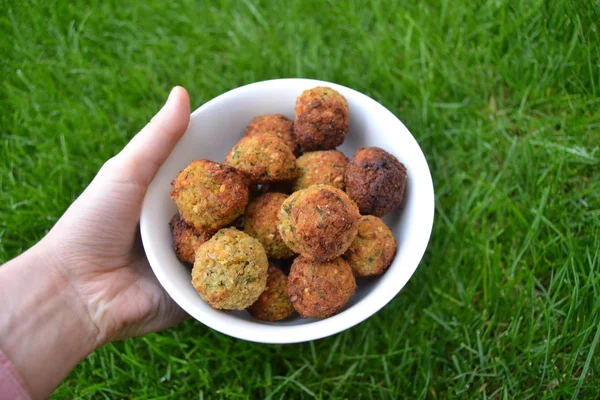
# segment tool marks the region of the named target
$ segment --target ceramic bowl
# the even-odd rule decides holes
[[[224,334],[250,341],[268,343],[296,343],[322,338],[349,329],[376,313],[400,292],[419,265],[429,240],[434,216],[434,191],[430,171],[423,153],[414,137],[398,118],[378,102],[357,91],[334,83],[304,79],[279,79],[250,84],[227,92],[209,101],[192,113],[188,130],[158,172],[149,187],[143,203],[140,224],[144,249],[156,277],[171,297],[190,315],[202,323]],[[232,147],[242,136],[246,126],[256,115],[278,113],[293,119],[295,101],[302,91],[316,86],[328,86],[340,92],[348,101],[350,113],[350,130],[344,142],[338,149],[349,157],[361,146],[378,146],[393,154],[407,167],[408,179],[403,203],[399,209],[385,216],[384,220],[394,233],[398,244],[397,253],[389,269],[380,277],[358,280],[359,286],[356,293],[339,314],[323,320],[295,318],[281,322],[272,323],[254,319],[245,311],[222,311],[213,309],[200,298],[191,283],[190,267],[178,261],[173,250],[169,221],[177,210],[170,197],[171,183],[178,173],[194,159],[205,158],[221,162]]]

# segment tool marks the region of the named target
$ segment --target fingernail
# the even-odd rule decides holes
[[[173,87],[171,90],[166,103],[168,103],[172,100],[176,87]]]

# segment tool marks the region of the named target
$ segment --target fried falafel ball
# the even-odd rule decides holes
[[[198,159],[190,163],[185,169],[181,171],[172,183],[173,188],[171,195],[183,219],[197,230],[215,230],[228,224],[243,214],[249,198],[248,182],[244,175],[233,167],[204,159]]]
[[[282,238],[289,248],[311,260],[320,261],[330,260],[343,254],[348,248],[356,236],[358,227],[359,211],[357,207],[344,192],[329,185],[313,185],[308,188],[295,192],[285,200],[280,210],[278,228]]]
[[[263,246],[269,258],[280,259],[284,259],[293,257],[294,253],[284,242],[277,228],[279,212],[281,207],[288,195],[281,193],[267,193],[258,197],[248,205],[245,215],[244,228],[244,232],[257,239]]]
[[[349,128],[349,108],[346,99],[337,91],[328,87],[316,87],[305,91],[297,99],[295,108],[294,131],[296,135],[296,139],[303,151],[325,150],[334,148],[342,144]]]
[[[314,184],[328,184],[344,191],[344,175],[345,169],[348,163],[348,158],[342,153],[336,150],[327,150],[325,151],[316,151],[306,153],[297,159],[297,166],[299,171],[299,175],[294,182],[293,191],[304,189]]]
[[[266,288],[255,302],[246,310],[255,318],[268,321],[279,321],[288,318],[296,312],[288,297],[287,292],[287,284],[288,280],[286,275],[279,268],[272,264],[269,264]]]
[[[346,261],[340,257],[324,262],[316,262],[301,256],[295,259],[288,277],[287,293],[292,304],[301,316],[307,318],[327,318],[339,312],[341,308],[345,306],[356,290],[356,282],[351,268]]]
[[[352,269],[355,276],[359,277],[374,276],[383,274],[390,265],[396,252],[397,244],[392,232],[379,217],[368,215],[360,218],[358,222],[358,233],[351,245],[343,257],[348,262]]]
[[[264,135],[247,136],[243,137],[231,150],[226,157],[225,163],[245,173],[251,183],[264,183],[291,180],[297,176],[296,159],[289,147],[280,139],[274,134],[262,134]]]
[[[213,308],[229,310],[241,310],[246,308],[256,301],[265,288],[267,278],[268,260],[262,245],[254,238],[234,228],[225,228],[218,231],[213,237],[198,248],[192,272],[192,284],[201,297]]]
[[[293,129],[293,122],[283,115],[281,114],[268,114],[255,117],[246,128],[245,132],[245,136],[251,136],[265,134],[269,133],[276,134],[280,139],[284,141],[296,156],[298,156],[300,152]]]
[[[349,162],[345,172],[344,180],[346,187],[346,192],[359,207],[361,214],[369,214],[381,217],[398,207],[403,199],[407,177],[406,167],[393,155],[378,147],[363,147],[358,149]]]
[[[190,225],[184,221],[180,214],[176,213],[172,218],[169,224],[172,233],[173,241],[172,240],[174,250],[178,259],[183,262],[193,264],[195,259],[195,253],[199,246],[211,238],[214,233],[212,230],[199,230],[195,229]]]

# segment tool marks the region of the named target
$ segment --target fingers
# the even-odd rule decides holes
[[[145,320],[139,326],[139,330],[136,335],[159,331],[177,325],[186,320],[191,318],[168,294],[158,281],[146,259],[136,267],[141,268],[140,274],[144,277],[142,279],[148,284],[146,293],[151,294],[154,301],[154,309]]]
[[[167,310],[166,314],[160,324],[160,326],[155,326],[155,331],[175,326],[184,321],[192,317],[188,314],[178,305],[165,293],[168,299],[164,300],[167,302]]]
[[[166,103],[162,108],[152,119],[126,146],[113,160],[119,165],[119,173],[125,175],[119,177],[139,184],[145,187],[149,184],[158,170],[186,130],[190,120],[190,103],[187,91],[181,87],[174,87],[171,92]]]
[[[143,335],[148,333],[157,332],[175,326],[184,321],[191,318],[166,292],[157,282],[153,293],[146,293],[159,302],[155,305],[155,309],[142,321],[134,325],[133,329],[126,333],[120,335],[122,339],[128,337]],[[151,279],[156,280],[156,278]]]

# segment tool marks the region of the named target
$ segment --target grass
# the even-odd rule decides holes
[[[600,7],[592,0],[545,0],[299,1],[141,2],[129,1],[58,2],[54,1],[0,2],[1,63],[0,122],[0,262],[17,255],[43,235],[90,180],[104,160],[116,153],[155,112],[175,83],[188,88],[194,108],[222,92],[250,82],[279,77],[310,77],[338,82],[368,94],[393,111],[413,132],[429,161],[436,188],[436,219],[430,245],[419,269],[404,290],[379,313],[353,329],[323,340],[297,345],[259,345],[232,339],[192,321],[163,332],[104,346],[86,359],[55,392],[54,398],[387,398],[456,399],[471,398],[568,399],[600,397],[600,278],[600,24]]]

